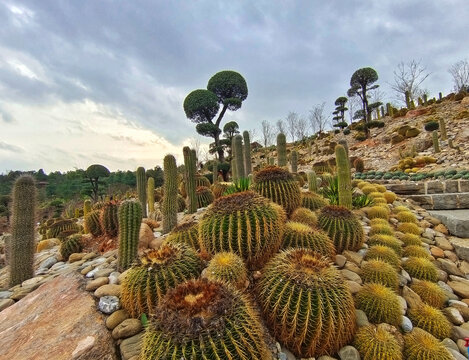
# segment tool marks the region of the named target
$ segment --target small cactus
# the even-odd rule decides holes
[[[147,194],[148,210],[151,214],[152,213],[155,211],[154,205],[155,201],[154,193],[155,187],[155,182],[153,177],[149,177],[147,181]]]
[[[428,281],[421,281],[417,282],[412,282],[411,289],[420,296],[423,302],[435,308],[439,309],[443,308],[448,298],[442,288],[438,285],[432,282]]]
[[[367,210],[367,215],[369,219],[380,218],[384,219],[388,219],[390,211],[387,207],[381,206],[373,206]]]
[[[195,176],[196,168],[195,159],[192,155],[191,149],[187,146],[183,148],[185,175],[185,191],[187,195],[188,199],[188,213],[195,213],[197,210],[197,204],[196,191]]]
[[[412,234],[419,235],[423,232],[423,229],[418,226],[417,224],[408,222],[404,222],[406,223],[401,223],[397,226],[397,230],[403,233],[408,233]]]
[[[100,220],[102,229],[104,234],[109,237],[113,237],[117,236],[119,228],[118,225],[118,206],[116,201],[110,201],[106,203],[101,211],[101,215]]]
[[[402,246],[400,241],[396,238],[394,236],[382,234],[376,234],[369,237],[368,244],[369,246],[378,245],[383,245],[393,249],[396,253],[396,254],[401,255],[402,253]]]
[[[384,322],[392,325],[397,326],[401,323],[401,314],[399,298],[392,290],[383,285],[374,283],[369,283],[364,285],[360,291],[356,295],[356,304],[357,308],[365,312],[370,322],[377,324]]]
[[[403,264],[403,268],[408,272],[411,277],[414,277],[420,280],[426,280],[434,282],[438,282],[438,274],[437,269],[433,263],[429,260],[424,258],[418,257],[409,257]]]
[[[398,275],[395,269],[389,264],[381,260],[370,260],[362,265],[362,271],[361,276],[362,280],[366,283],[377,283],[385,286],[393,290],[397,290],[399,283]]]
[[[219,182],[218,179],[218,161],[216,160],[213,161],[212,169],[213,185],[217,184]]]
[[[286,138],[285,134],[281,133],[280,132],[277,136],[277,163],[278,167],[283,167],[287,166],[286,142]]]
[[[252,173],[251,151],[251,145],[250,141],[249,132],[244,130],[243,134],[244,146],[244,152],[243,150],[244,156],[244,164],[245,172],[246,176]]]
[[[103,233],[100,220],[101,214],[101,210],[93,210],[87,214],[84,219],[84,228],[86,233],[90,233],[95,237],[101,236]]]
[[[205,271],[206,278],[213,281],[221,281],[229,284],[240,290],[244,290],[248,278],[247,275],[247,269],[242,259],[236,254],[229,252],[221,252],[216,254],[210,261]]]
[[[66,261],[67,261],[72,253],[78,253],[82,251],[81,235],[75,234],[77,235],[72,235],[65,239],[61,244],[60,249],[60,253],[65,262]]]
[[[338,176],[338,189],[339,205],[343,206],[349,209],[353,208],[352,207],[352,188],[351,181],[350,166],[348,157],[347,153],[345,149],[342,145],[337,145],[335,149],[336,161]]]
[[[200,208],[204,208],[211,204],[214,200],[214,196],[210,188],[204,186],[200,186],[196,188],[197,203],[197,207]]]
[[[403,253],[403,257],[418,257],[423,258],[430,259],[430,255],[429,251],[425,248],[419,245],[410,245],[405,247]]]
[[[317,216],[314,212],[306,208],[300,207],[302,208],[297,208],[292,214],[290,217],[290,220],[295,222],[299,222],[300,223],[305,224],[313,228],[316,228],[318,223]]]
[[[147,202],[146,195],[147,197],[146,186],[146,173],[144,168],[142,167],[138,167],[136,172],[137,188],[138,198],[142,206],[142,211],[143,217],[147,217],[147,213],[146,208]]]
[[[297,173],[298,171],[298,152],[295,150],[294,149],[291,153],[291,172],[293,173]]]
[[[307,174],[308,186],[308,191],[316,193],[318,190],[318,180],[315,171],[309,171]]]
[[[400,222],[406,223],[404,222],[412,223],[416,223],[417,221],[416,217],[412,212],[408,211],[402,211],[397,214],[396,215],[396,219]]]
[[[405,233],[401,238],[401,240],[404,244],[406,246],[414,245],[419,246],[421,245],[422,241],[420,236],[415,234]]]
[[[90,199],[86,199],[84,202],[83,211],[84,209],[84,215],[86,218],[86,215],[92,211],[91,201]]]
[[[177,212],[178,208],[177,197],[178,193],[177,184],[177,172],[176,161],[173,155],[166,155],[164,158],[164,192],[162,208],[163,220],[163,233],[167,233],[171,231],[177,224]]]
[[[376,245],[370,247],[365,256],[363,260],[372,260],[374,259],[381,260],[391,265],[396,269],[400,267],[400,260],[398,256],[393,249],[386,246],[380,245]]]
[[[328,205],[328,201],[323,197],[317,193],[308,191],[309,192],[301,192],[301,206],[309,209],[313,211],[315,211],[322,208],[327,205]]]
[[[404,336],[404,357],[408,360],[453,360],[454,358],[440,341],[427,332],[419,328],[414,328],[412,332]]]
[[[450,336],[452,326],[445,316],[440,310],[422,302],[419,306],[412,308],[408,309],[408,315],[414,326],[418,327],[426,331],[437,338],[442,339],[446,338]]]
[[[433,148],[435,153],[439,153],[440,152],[440,148],[438,136],[438,131],[436,130],[435,129],[432,133]]]
[[[356,334],[355,339],[355,346],[359,352],[362,360],[403,360],[402,351],[403,345],[396,339],[395,335],[391,333],[381,326],[368,325],[360,328]]]
[[[211,188],[215,198],[216,199],[222,196],[225,192],[232,184],[233,183],[225,182],[216,182],[218,183],[214,183]]]
[[[198,237],[198,223],[194,222],[187,222],[179,225],[174,228],[165,240],[165,243],[183,243],[188,245],[195,250],[200,250],[200,247]]]
[[[234,138],[234,157],[236,165],[237,180],[241,178],[245,178],[246,176],[244,165],[243,146],[242,142],[243,138],[241,135],[236,135]]]
[[[445,120],[442,118],[440,118],[439,121],[439,126],[441,134],[441,139],[443,140],[447,140],[447,133]]]
[[[137,257],[139,236],[140,229],[142,218],[142,210],[141,203],[134,200],[126,200],[121,203],[118,211],[119,233],[118,263],[119,271],[123,271],[130,267],[130,266]]]

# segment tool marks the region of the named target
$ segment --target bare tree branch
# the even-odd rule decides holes
[[[406,93],[408,90],[410,99],[415,101],[418,97],[423,95],[423,90],[419,87],[427,78],[431,74],[426,71],[426,67],[421,64],[421,60],[417,61],[413,59],[407,63],[401,62],[397,65],[397,69],[393,70],[394,78],[394,84],[388,84],[397,94],[397,99],[405,103],[406,101]]]
[[[321,104],[316,105],[309,111],[309,115],[308,118],[310,122],[310,125],[313,131],[313,133],[317,133],[318,131],[320,133],[324,131],[329,121],[329,117],[324,114],[325,102]]]
[[[306,119],[302,116],[298,118],[296,129],[296,135],[298,139],[299,140],[303,140],[307,135],[307,129],[308,125]]]
[[[452,65],[448,72],[452,75],[453,79],[454,87],[454,91],[457,92],[464,90],[469,91],[469,63],[467,59],[458,61],[458,62]]]
[[[287,116],[286,118],[287,128],[288,131],[292,141],[293,142],[295,141],[297,124],[298,122],[298,115],[296,112],[292,112],[290,111]]]
[[[283,121],[284,120],[278,119],[280,120],[277,120],[276,124],[278,133],[282,133],[285,134],[285,125]]]
[[[264,145],[264,147],[270,146],[273,142],[274,133],[274,129],[273,128],[269,122],[265,120],[263,120],[262,123],[262,133]]]

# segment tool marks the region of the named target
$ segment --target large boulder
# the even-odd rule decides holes
[[[33,359],[61,360],[65,359],[76,360],[117,360],[115,346],[110,333],[105,326],[103,317],[96,309],[96,303],[92,296],[84,290],[85,281],[83,277],[76,273],[70,273],[58,277],[44,284],[15,304],[0,312],[0,359],[18,360]]]

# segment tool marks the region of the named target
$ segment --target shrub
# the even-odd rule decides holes
[[[395,268],[399,268],[400,264],[400,260],[398,256],[393,249],[386,246],[380,245],[376,245],[369,248],[365,255],[364,260],[371,260],[375,259],[384,261],[391,265]]]
[[[246,287],[247,275],[247,269],[242,259],[236,254],[229,252],[222,252],[215,254],[208,264],[206,271],[206,278],[213,281],[221,281],[229,284],[242,291]]]
[[[375,323],[380,323],[384,322],[396,326],[398,326],[401,322],[402,314],[401,316],[400,303],[398,297],[392,290],[380,284],[369,283],[364,285],[360,291],[356,295],[356,304],[357,308],[365,312],[370,322]]]
[[[434,282],[437,282],[438,278],[438,274],[437,269],[430,260],[424,258],[418,257],[411,257],[403,263],[403,267],[409,274],[411,276],[421,280],[426,280]]]
[[[432,282],[428,281],[421,281],[417,282],[412,282],[411,289],[418,294],[421,298],[423,302],[435,308],[439,309],[443,308],[444,305],[448,299],[445,293],[440,286]]]
[[[362,270],[361,277],[365,283],[377,283],[385,286],[396,291],[399,285],[398,274],[393,266],[381,260],[371,260],[362,265]]]
[[[404,353],[405,359],[412,360],[450,360],[454,359],[453,357],[442,343],[429,333],[419,328],[414,328],[412,332],[404,336]]]
[[[429,305],[423,303],[416,307],[408,309],[408,315],[414,326],[418,327],[426,331],[437,338],[442,339],[450,336],[452,326],[443,313],[439,310]]]
[[[425,130],[429,132],[434,132],[432,131],[438,130],[439,126],[439,123],[436,121],[428,121],[424,126]]]
[[[368,325],[360,328],[357,332],[354,344],[363,360],[402,360],[402,345],[397,340],[395,336],[380,326]]]

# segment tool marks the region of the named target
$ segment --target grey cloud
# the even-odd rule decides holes
[[[18,146],[10,144],[0,140],[0,150],[2,150],[16,153],[25,151],[24,150],[24,149]]]

